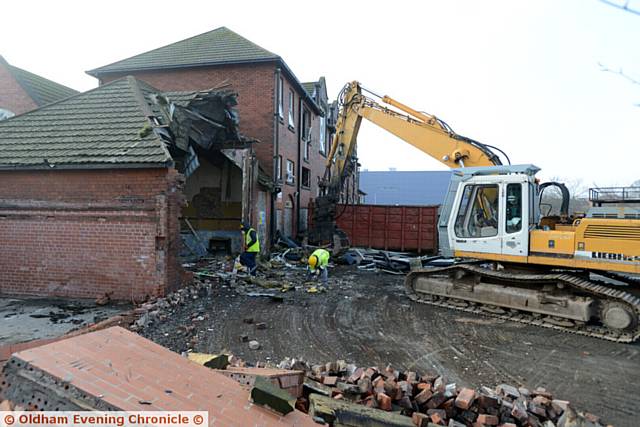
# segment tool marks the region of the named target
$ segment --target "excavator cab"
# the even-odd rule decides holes
[[[527,257],[529,230],[538,222],[536,195],[535,173],[540,169],[532,165],[518,165],[514,166],[502,166],[454,169],[450,188],[441,211],[439,228],[441,238],[440,243],[443,255],[451,257],[461,257],[482,258],[488,254]]]

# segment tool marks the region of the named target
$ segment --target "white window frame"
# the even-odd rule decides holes
[[[293,89],[289,89],[289,102],[288,121],[288,125],[293,128],[295,128],[295,116],[294,112],[295,98]]]
[[[286,182],[289,184],[293,184],[295,181],[295,163],[287,158],[287,165]]]
[[[282,157],[280,154],[277,159],[276,169],[277,177],[278,180],[282,180]]]
[[[319,117],[320,122],[319,127],[319,137],[320,153],[324,155],[328,154],[327,153],[326,146],[326,119],[324,116],[320,116],[322,117]]]
[[[283,108],[283,92],[284,82],[282,77],[279,77],[278,86],[278,114],[281,119],[285,118],[284,117]]]

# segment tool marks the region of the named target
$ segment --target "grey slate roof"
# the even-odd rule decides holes
[[[126,77],[69,98],[0,122],[0,169],[19,169],[100,167],[165,166],[171,163],[171,158],[163,142],[153,131],[148,117],[151,113],[148,96],[159,91],[132,77]]]
[[[198,35],[101,67],[86,72],[94,76],[104,73],[134,71],[149,69],[170,68],[235,63],[266,61],[270,60],[274,61],[280,59],[279,56],[263,48],[225,27],[221,27],[214,30]]]
[[[79,93],[78,91],[52,81],[40,76],[7,63],[1,55],[0,58],[0,64],[5,65],[6,67],[23,89],[33,100],[39,107],[54,102],[70,97]]]
[[[364,202],[368,204],[391,205],[438,205],[443,203],[446,194],[451,174],[451,171],[361,171],[359,185],[361,190],[366,194]]]
[[[279,62],[284,72],[288,74],[314,111],[322,116],[323,112],[280,56],[265,49],[225,27],[221,27],[214,30],[201,34],[97,68],[87,71],[87,74],[99,78],[102,74],[135,72],[139,71],[197,67],[244,63]]]

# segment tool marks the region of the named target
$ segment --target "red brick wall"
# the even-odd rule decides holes
[[[0,60],[0,108],[7,109],[11,111],[17,115],[37,108],[36,104],[26,92],[22,88],[14,78],[4,64],[2,60]]]
[[[0,293],[5,294],[97,298],[111,291],[114,299],[139,301],[149,296],[161,295],[178,286],[180,271],[175,254],[175,248],[179,243],[179,230],[177,216],[181,197],[179,177],[176,171],[171,169],[132,169],[126,170],[48,171],[2,171],[0,175],[0,244]]]

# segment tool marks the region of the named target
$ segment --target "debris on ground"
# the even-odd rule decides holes
[[[375,271],[379,271],[391,274],[404,274],[413,269],[422,267],[441,258],[440,256],[429,256],[431,255],[419,256],[406,252],[401,252],[359,248],[350,248],[341,256],[340,260],[343,264],[350,265],[356,265],[360,270]]]
[[[593,340],[575,335],[561,335],[511,322],[504,322],[413,304],[405,298],[402,277],[359,270],[353,266],[336,265],[330,272],[330,284],[326,293],[316,294],[293,290],[283,293],[276,289],[260,289],[260,291],[285,296],[282,304],[266,297],[247,297],[245,284],[233,286],[228,279],[210,279],[210,292],[200,298],[196,289],[205,285],[203,280],[195,281],[185,302],[162,310],[163,320],[155,320],[139,331],[142,335],[178,353],[187,352],[217,353],[226,350],[246,360],[249,366],[272,366],[290,354],[309,360],[349,358],[361,366],[392,364],[399,367],[425,372],[434,369],[458,384],[477,386],[507,382],[532,388],[541,386],[563,393],[580,406],[600,415],[617,427],[634,426],[636,407],[633,384],[637,383],[637,357],[621,362],[611,352],[611,348]],[[617,403],[615,408],[601,398],[604,388]],[[564,384],[561,379],[567,371],[575,372],[571,384]],[[543,369],[535,363],[521,363],[522,358],[545,361]],[[255,339],[262,345],[259,350],[250,350],[248,342]],[[279,267],[272,270],[287,275],[296,270]],[[632,352],[634,346],[621,346],[619,351]],[[258,330],[255,323],[266,323],[268,329]],[[315,389],[331,388],[315,381]],[[199,268],[214,261],[206,259]]]
[[[482,387],[476,390],[448,383],[443,376],[436,374],[421,375],[411,371],[398,371],[389,366],[384,369],[375,367],[359,368],[342,360],[322,365],[314,365],[307,373],[308,379],[305,384],[309,394],[307,409],[312,416],[321,418],[329,424],[343,424],[346,419],[373,417],[376,423],[387,425],[414,425],[420,427],[443,425],[458,427],[472,426],[535,427],[591,427],[604,426],[594,414],[576,412],[568,401],[555,399],[550,392],[543,388],[532,390],[500,383],[496,388]],[[386,418],[374,411],[360,409],[359,405],[393,414],[393,417]],[[398,415],[404,415],[413,422],[403,421]]]
[[[421,375],[413,371],[401,371],[388,366],[384,369],[376,367],[362,368],[343,360],[312,366],[301,360],[286,358],[277,365],[278,371],[268,368],[240,368],[228,367],[229,371],[220,370],[243,385],[252,387],[251,394],[255,401],[255,395],[265,405],[281,413],[295,407],[309,414],[314,420],[331,425],[375,425],[433,427],[443,425],[454,427],[476,427],[491,426],[514,427],[604,427],[598,416],[588,413],[577,412],[568,401],[555,399],[549,391],[543,388],[529,389],[500,383],[496,388],[483,387],[475,389],[460,386],[448,382],[444,376],[434,373]],[[275,392],[274,385],[284,388],[283,384],[288,386],[289,395]],[[285,382],[287,369],[293,369],[294,376]],[[266,381],[268,387],[257,381],[260,377],[271,378]],[[298,398],[295,404],[289,402],[291,395]],[[236,364],[247,365],[238,358],[234,358]]]
[[[194,263],[183,264],[183,266],[194,274],[196,282],[201,282],[199,286],[210,287],[214,285],[222,284],[230,286],[240,294],[256,297],[267,297],[276,300],[282,300],[277,294],[284,294],[291,291],[301,291],[311,293],[322,293],[328,289],[324,286],[318,285],[317,281],[307,276],[306,259],[314,247],[304,248],[300,246],[294,246],[295,242],[291,241],[291,247],[285,247],[282,252],[274,252],[268,261],[260,260],[257,274],[253,276],[247,273],[243,266],[238,265],[236,259],[231,257],[215,258],[206,258]],[[330,275],[329,282],[335,282]]]

